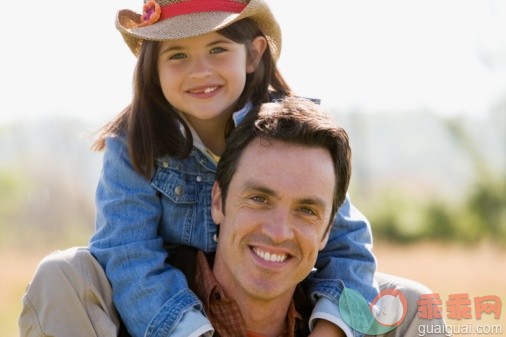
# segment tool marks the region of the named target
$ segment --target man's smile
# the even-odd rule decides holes
[[[255,254],[262,259],[269,262],[274,262],[278,263],[283,262],[288,258],[288,255],[283,253],[270,253],[256,247],[251,248]]]

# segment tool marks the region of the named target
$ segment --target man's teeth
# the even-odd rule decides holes
[[[256,254],[258,256],[267,261],[272,262],[282,262],[286,260],[287,259],[287,255],[285,254],[277,254],[265,252],[257,248],[253,248],[253,250]]]

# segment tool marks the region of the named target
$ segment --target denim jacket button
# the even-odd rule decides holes
[[[181,186],[177,186],[176,188],[175,186],[174,192],[177,196],[181,196],[183,193],[183,188]]]
[[[163,161],[162,164],[163,168],[168,168],[169,166],[169,162],[167,161]]]
[[[202,181],[202,177],[201,176],[197,176],[196,179],[197,182],[201,182]]]

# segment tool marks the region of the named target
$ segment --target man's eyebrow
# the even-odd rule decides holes
[[[322,198],[318,197],[314,197],[312,198],[303,198],[298,200],[298,203],[304,205],[315,206],[323,208],[325,208],[327,204]]]
[[[249,181],[244,184],[243,190],[248,191],[254,191],[258,192],[275,197],[277,197],[278,193],[264,185],[262,185],[252,181]],[[328,205],[325,200],[318,196],[308,197],[301,198],[296,200],[298,204],[304,205],[313,206],[324,208]]]
[[[243,190],[248,191],[256,191],[268,195],[276,196],[277,194],[275,191],[269,188],[264,185],[262,185],[253,181],[247,181],[243,186]]]

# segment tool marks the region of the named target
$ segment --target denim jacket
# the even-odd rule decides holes
[[[193,246],[205,252],[216,251],[215,236],[217,228],[212,219],[210,211],[211,193],[216,171],[216,164],[206,152],[197,135],[193,134],[195,141],[189,157],[182,159],[166,156],[158,157],[152,179],[147,179],[136,172],[130,161],[125,138],[120,136],[107,138],[103,160],[103,166],[96,193],[97,216],[96,221],[96,231],[90,241],[90,251],[103,267],[111,283],[114,302],[131,336],[212,336],[212,328],[206,317],[200,300],[189,289],[184,276],[180,271],[165,263],[167,255],[166,244]],[[369,223],[351,204],[348,197],[337,214],[326,248],[320,252],[316,267],[318,271],[311,277],[309,289],[317,304],[313,312],[312,320],[323,317],[343,327],[338,308],[339,296],[344,286],[359,290],[370,303],[377,293],[373,278],[376,266],[376,261],[371,251],[372,237]],[[249,106],[233,114],[236,125],[249,110]]]

